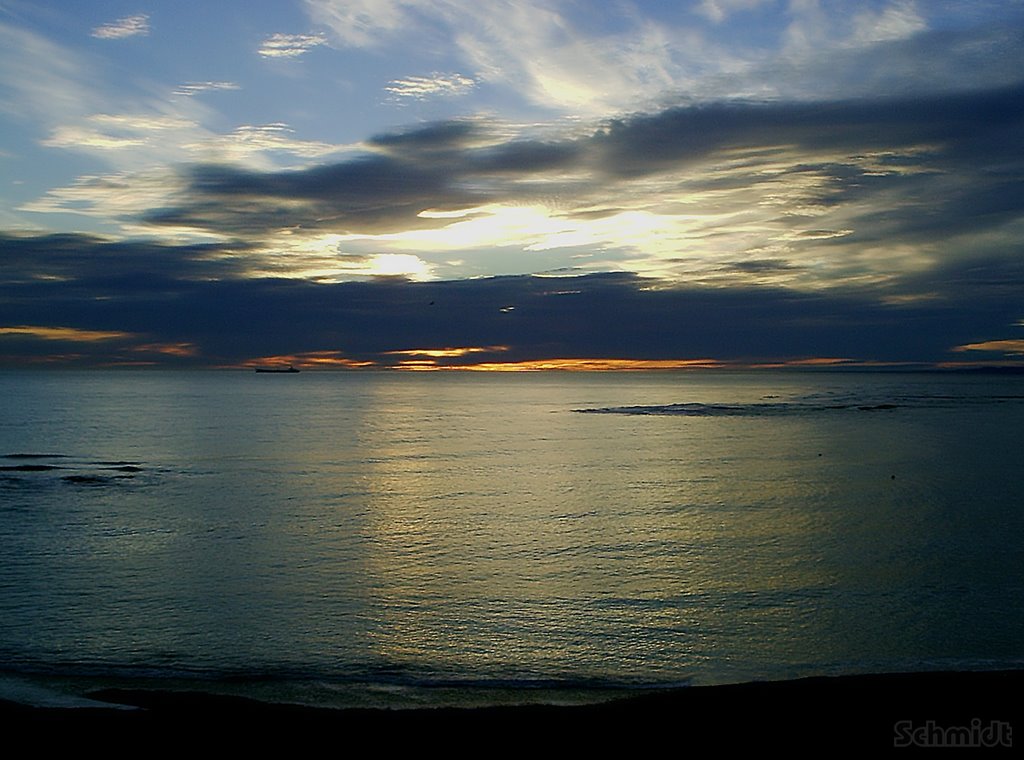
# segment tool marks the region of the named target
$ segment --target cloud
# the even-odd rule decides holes
[[[789,57],[810,54],[811,59],[820,60],[822,51],[839,48],[854,51],[860,56],[870,49],[875,55],[886,53],[878,44],[908,40],[928,30],[929,23],[914,0],[897,0],[879,3],[874,7],[867,3],[846,7],[841,4],[828,4],[813,0],[791,0],[788,10],[791,20],[785,31],[783,54]]]
[[[189,357],[189,358],[198,356],[200,352],[194,344],[186,342],[178,342],[174,343],[149,343],[132,346],[131,350],[138,353],[151,354],[159,354],[178,358]]]
[[[729,17],[740,12],[750,10],[764,4],[766,0],[701,0],[695,11],[717,24],[723,22]]]
[[[398,43],[415,35],[448,46],[470,70],[473,79],[501,85],[532,102],[550,108],[568,108],[579,114],[599,114],[643,101],[672,86],[682,73],[672,56],[682,50],[695,58],[703,53],[695,35],[679,34],[680,48],[669,46],[664,30],[626,15],[616,18],[616,26],[624,30],[594,38],[582,33],[582,26],[569,17],[565,3],[507,2],[486,4],[457,0],[436,3],[417,0],[370,1],[306,0],[311,20],[330,29],[338,44],[366,48]]]
[[[152,224],[196,227],[208,231],[242,236],[255,235],[297,227],[314,229],[322,232],[369,231],[387,232],[393,230],[396,218],[415,225],[418,212],[426,208],[472,203],[477,195],[469,190],[462,192],[450,186],[442,166],[417,166],[416,162],[399,160],[381,155],[371,155],[338,164],[276,173],[262,173],[215,165],[193,166],[187,177],[192,202],[175,208],[166,208],[149,214],[144,220]],[[420,219],[421,226],[433,223]]]
[[[438,361],[434,359],[399,362],[393,369],[418,371],[459,370],[486,372],[589,371],[630,371],[673,370],[703,368],[719,368],[726,366],[725,362],[712,359],[658,359],[654,360],[611,358],[555,358],[515,361],[475,361],[471,363],[451,363]]]
[[[178,116],[159,113],[115,114],[100,113],[89,116],[88,122],[108,128],[117,129],[132,132],[159,132],[177,129],[184,129],[196,126],[195,122],[189,119]]]
[[[456,57],[465,74],[536,106],[579,116],[596,116],[646,109],[675,97],[698,101],[746,97],[800,99],[826,99],[900,92],[943,92],[969,87],[1005,85],[1018,78],[1021,49],[1021,15],[1019,5],[988,5],[988,23],[982,25],[970,9],[902,1],[859,4],[791,0],[782,13],[778,4],[750,0],[707,0],[693,8],[643,17],[627,5],[604,4],[599,10],[569,2],[505,2],[482,4],[468,0],[306,0],[311,21],[327,28],[337,45],[373,49],[412,44],[442,47]],[[750,26],[758,29],[751,40]]]
[[[76,362],[151,361],[222,366],[275,357],[336,359],[336,364],[385,366],[504,365],[505,369],[625,367],[627,358],[647,367],[820,361],[820,357],[843,357],[843,363],[944,361],[959,354],[948,347],[975,344],[974,336],[997,333],[1019,319],[1019,286],[993,292],[988,283],[1001,269],[978,262],[955,281],[938,278],[932,284],[940,299],[896,305],[881,304],[874,293],[853,290],[806,293],[770,286],[703,288],[616,273],[575,276],[516,276],[454,281],[415,282],[394,278],[332,283],[250,277],[252,251],[215,246],[160,246],[139,241],[118,243],[80,236],[44,236],[0,239],[0,254],[5,262],[0,326],[59,326],[69,338],[124,333],[125,338],[75,342]],[[44,332],[11,334],[0,348],[5,364],[53,355],[54,341]]]
[[[23,326],[0,327],[0,337],[7,336],[24,336],[49,340],[92,343],[133,337],[131,333],[120,331],[111,331],[91,330],[68,327],[40,326]]]
[[[43,37],[27,30],[0,22],[0,109],[12,119],[30,119],[48,126],[92,112],[101,98],[95,86],[95,71],[86,59]]]
[[[103,39],[120,39],[135,36],[145,36],[150,33],[149,18],[147,14],[138,14],[119,19],[113,22],[96,27],[92,30],[91,35],[96,38]]]
[[[995,352],[1007,354],[1013,356],[1024,356],[1024,339],[1003,339],[999,340],[991,340],[957,346],[951,350],[959,352],[973,351],[988,352]]]
[[[203,142],[186,144],[187,149],[218,156],[220,161],[236,162],[260,152],[270,151],[287,153],[299,157],[314,158],[337,152],[344,147],[321,142],[301,140],[292,137],[294,130],[284,123],[273,123],[260,125],[244,125],[237,127],[230,133],[206,138]]]
[[[289,34],[277,33],[264,40],[258,51],[259,55],[266,58],[297,58],[315,47],[326,44],[326,38],[320,34]]]
[[[419,100],[437,96],[458,96],[466,94],[476,86],[476,81],[472,78],[456,73],[443,74],[435,72],[428,76],[413,76],[390,81],[385,88],[386,92],[399,99],[406,98]]]
[[[376,135],[367,140],[367,145],[373,150],[412,158],[414,154],[432,160],[471,148],[500,144],[503,137],[489,129],[488,123],[480,119],[458,119],[423,125],[417,125],[412,128]]]
[[[296,139],[293,130],[285,124],[243,125],[226,134],[214,134],[189,119],[157,116],[98,115],[85,118],[76,124],[55,128],[42,145],[109,157],[113,165],[124,170],[109,174],[80,176],[71,185],[52,189],[42,198],[23,205],[22,209],[36,212],[85,213],[99,217],[120,218],[165,204],[181,187],[175,162],[208,160],[265,170],[273,168],[279,160],[320,157],[349,150],[349,147]]]
[[[203,82],[189,82],[178,86],[174,91],[174,95],[189,97],[205,92],[212,91],[224,91],[239,90],[241,86],[236,83],[227,81],[205,81]]]
[[[71,185],[51,189],[38,199],[22,204],[20,210],[35,213],[72,213],[120,223],[131,235],[139,232],[139,219],[148,215],[155,209],[169,206],[185,185],[173,162],[208,160],[250,169],[271,169],[277,160],[314,159],[351,150],[351,147],[297,139],[292,129],[285,124],[243,125],[226,134],[212,134],[190,119],[167,114],[96,114],[83,118],[76,124],[56,127],[42,145],[101,156],[124,170],[111,173],[79,176]],[[161,234],[176,232],[163,225]],[[181,230],[194,235],[196,230]]]
[[[160,168],[143,171],[122,172],[104,175],[85,175],[78,178],[69,186],[51,189],[40,198],[22,205],[19,210],[33,213],[48,214],[75,214],[132,225],[139,218],[151,212],[153,208],[165,204],[176,192],[184,188],[176,173],[167,169]]]
[[[298,140],[284,124],[241,126],[231,133],[183,142],[182,154],[211,159],[174,170],[151,170],[85,177],[22,208],[33,212],[68,212],[116,219],[131,231],[243,240],[249,249],[265,251],[257,273],[331,280],[389,273],[420,277],[472,276],[497,271],[536,272],[568,267],[580,272],[618,270],[714,287],[756,284],[808,289],[855,286],[885,289],[884,298],[904,299],[926,297],[927,290],[910,290],[915,273],[931,271],[944,262],[1009,253],[1024,228],[1024,158],[1017,136],[1024,125],[1024,86],[984,91],[815,102],[739,101],[693,104],[561,129],[521,130],[481,117],[435,123],[373,136],[353,156],[353,147]],[[77,131],[53,132],[48,143],[114,153],[162,144],[164,132],[192,127],[169,116],[117,114],[89,116]],[[315,165],[284,170],[254,163],[273,156],[317,160]],[[324,164],[327,157],[342,150],[346,156]]]
[[[383,34],[391,33],[408,26],[413,10],[418,3],[407,0],[352,0],[348,2],[337,2],[333,0],[306,0],[306,6],[315,22],[329,27],[340,40],[347,45],[366,46],[375,44]]]
[[[370,360],[358,360],[347,357],[340,351],[312,351],[293,354],[254,357],[241,362],[241,366],[253,368],[271,368],[292,367],[306,369],[361,369],[377,367],[377,363]]]
[[[211,133],[201,125],[213,120],[214,114],[197,99],[167,98],[167,87],[147,82],[138,91],[132,86],[110,89],[104,85],[104,73],[94,57],[69,50],[31,32],[0,24],[0,110],[15,123],[24,122],[43,146],[88,155],[93,162],[64,161],[53,166],[103,166],[122,172],[145,170],[151,176],[157,169],[189,158],[181,146],[198,142]],[[62,194],[63,188],[56,188],[45,203],[53,206],[54,196]],[[73,193],[81,194],[83,187],[77,182]],[[41,165],[49,165],[44,155]]]
[[[136,137],[114,136],[86,127],[59,127],[52,132],[50,137],[40,143],[46,147],[74,148],[78,149],[89,148],[94,148],[102,150],[115,150],[143,145],[146,141]]]
[[[95,114],[83,119],[84,123],[60,126],[54,129],[49,137],[40,143],[45,146],[59,148],[113,150],[132,148],[147,144],[153,134],[190,129],[198,125],[187,119],[165,115],[125,114]]]
[[[508,346],[475,346],[473,347],[449,347],[437,349],[411,349],[383,352],[383,355],[388,355],[419,358],[435,359],[460,358],[468,355],[479,354],[501,353],[508,350]]]
[[[853,17],[854,30],[850,40],[857,45],[873,45],[877,43],[908,39],[928,29],[927,23],[920,13],[916,3],[911,0],[904,0],[875,11],[870,9],[861,11]]]
[[[329,238],[350,253],[412,255],[438,266],[453,253],[517,251],[519,272],[571,266],[580,271],[620,270],[717,287],[761,283],[804,289],[850,286],[892,288],[945,261],[1010,251],[1024,224],[1024,156],[1017,136],[1024,125],[1024,86],[982,92],[821,102],[729,102],[692,105],[607,121],[589,129],[511,135],[502,124],[481,119],[449,121],[377,136],[365,142],[363,155],[304,169],[267,172],[208,164],[194,165],[181,175],[173,201],[143,214],[138,223],[243,239],[252,244],[288,245]]]
[[[176,246],[137,241],[126,242],[79,234],[13,235],[0,233],[0,257],[4,262],[0,282],[9,287],[58,284],[58,291],[75,292],[78,287],[97,288],[94,294],[132,298],[131,283],[188,281],[244,277],[248,265],[246,248],[238,244],[228,245],[197,244]]]

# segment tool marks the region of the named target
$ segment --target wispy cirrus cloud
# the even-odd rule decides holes
[[[101,113],[89,116],[87,121],[105,128],[141,132],[159,132],[168,130],[181,129],[196,126],[194,121],[185,117],[161,113]]]
[[[79,126],[74,127],[67,126],[56,128],[47,139],[43,140],[40,144],[50,147],[84,149],[114,150],[135,147],[145,144],[145,140],[138,137],[119,136],[102,132],[94,128]]]
[[[306,0],[313,21],[327,27],[338,42],[344,46],[369,47],[397,44],[416,35],[455,43],[452,49],[475,80],[501,85],[532,102],[550,108],[571,109],[578,114],[593,115],[639,103],[672,86],[682,72],[672,60],[674,54],[662,28],[622,15],[619,31],[590,36],[569,19],[567,3],[531,0],[515,3],[485,4],[462,0],[434,3],[421,0],[352,0]],[[687,34],[683,44],[688,55],[702,55],[697,38]]]
[[[849,44],[861,46],[908,39],[928,29],[928,24],[914,0],[901,0],[876,10],[868,9],[858,12],[852,19],[852,32],[849,38]]]
[[[194,122],[184,118],[158,114],[94,114],[75,125],[66,125],[55,128],[49,137],[41,141],[42,146],[62,148],[112,150],[138,147],[147,143],[152,135],[175,130],[185,130],[196,126]]]
[[[145,13],[124,17],[112,22],[95,27],[91,32],[91,36],[101,39],[120,39],[135,36],[144,36],[150,33],[149,16]]]
[[[36,33],[0,22],[0,110],[15,119],[32,119],[47,126],[93,112],[100,97],[96,87],[96,74],[84,57]]]
[[[560,0],[484,4],[469,0],[305,0],[312,21],[329,29],[338,45],[380,49],[408,43],[414,37],[442,42],[460,61],[465,74],[539,106],[585,116],[646,109],[669,98],[708,100],[736,97],[824,99],[900,91],[944,91],[963,87],[1005,85],[1017,78],[1020,47],[1020,8],[1007,7],[1003,21],[949,29],[934,6],[903,0],[882,0],[861,4],[792,0],[781,14],[777,4],[755,0],[707,0],[694,8],[654,19],[632,12],[624,6],[603,6],[597,20],[580,21],[580,5]],[[736,34],[748,35],[756,27],[756,44],[737,44]],[[751,22],[747,27],[733,27],[733,21]]]
[[[317,141],[302,140],[294,137],[294,130],[285,123],[273,123],[260,125],[242,125],[226,134],[207,137],[202,142],[187,144],[185,148],[196,153],[220,156],[220,161],[241,161],[256,154],[266,152],[277,152],[305,158],[321,157],[344,149],[345,147]]]
[[[720,23],[736,13],[752,9],[764,4],[767,0],[702,0],[694,11],[715,23]]]
[[[326,37],[322,34],[293,34],[277,33],[265,39],[258,50],[259,55],[266,58],[297,58],[315,47],[326,44]]]
[[[106,87],[95,57],[87,56],[26,30],[0,23],[0,111],[14,120],[31,123],[38,145],[87,154],[119,170],[135,170],[185,159],[181,143],[197,141],[207,131],[200,124],[213,116],[202,103],[167,98],[167,88],[148,83],[132,96],[116,88]]]

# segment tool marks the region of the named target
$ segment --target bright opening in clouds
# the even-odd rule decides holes
[[[1000,2],[732,0],[582,6],[568,2],[472,3],[465,0],[309,0],[304,2],[147,6],[147,12],[112,19],[91,2],[48,11],[0,9],[0,112],[2,119],[0,358],[13,365],[53,354],[52,328],[78,348],[59,353],[86,364],[138,346],[162,346],[160,361],[223,366],[282,356],[325,357],[320,366],[394,366],[403,351],[502,346],[502,352],[405,356],[402,361],[461,366],[616,368],[632,361],[669,362],[663,366],[804,365],[840,356],[846,364],[986,364],[1020,362],[1024,154],[1024,6]],[[89,340],[84,335],[129,334],[132,339]]]

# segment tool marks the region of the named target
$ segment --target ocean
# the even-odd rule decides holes
[[[1024,486],[1020,436],[1024,426],[1022,378],[978,373],[813,372],[481,373],[314,372],[280,376],[237,371],[17,371],[0,372],[0,697],[42,704],[73,704],[92,689],[109,686],[190,689],[323,706],[414,706],[584,702],[672,686],[879,672],[1019,668],[1024,660]]]

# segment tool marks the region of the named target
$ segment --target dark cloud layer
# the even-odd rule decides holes
[[[163,283],[176,280],[217,279],[243,275],[247,246],[243,244],[204,244],[169,246],[147,241],[117,242],[83,234],[12,235],[0,233],[0,254],[3,266],[0,270],[0,281],[8,292],[16,286],[53,281],[64,283],[68,287],[122,286],[137,281],[150,280]]]
[[[162,363],[229,365],[260,357],[335,351],[351,359],[390,363],[385,352],[467,346],[508,346],[496,360],[507,361],[558,358],[712,359],[751,362],[823,356],[882,362],[938,362],[965,358],[950,351],[955,346],[999,337],[1012,339],[1020,316],[1024,263],[995,258],[941,267],[913,288],[933,291],[930,300],[882,303],[874,292],[797,293],[777,288],[700,288],[672,286],[626,274],[561,277],[516,276],[446,282],[414,283],[396,279],[332,284],[228,276],[212,280],[207,247],[116,244],[82,236],[0,239],[6,284],[0,302],[0,326],[51,326],[126,332],[125,337],[87,343],[19,335],[0,335],[0,355],[6,363],[23,363],[35,357],[76,353],[85,362],[152,360]],[[40,277],[62,264],[61,281]],[[190,346],[189,352],[160,351],[159,346]],[[479,361],[476,355],[454,361]]]

